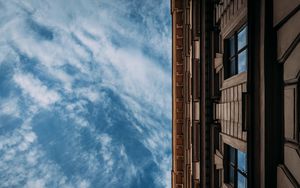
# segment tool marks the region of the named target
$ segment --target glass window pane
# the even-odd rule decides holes
[[[239,73],[243,72],[247,70],[247,50],[246,50],[242,51],[242,52],[238,54],[238,73]]]
[[[237,74],[236,73],[236,64],[235,59],[234,57],[231,61],[230,59],[230,74],[229,72],[230,76]]]
[[[234,41],[235,37],[234,36],[230,38],[229,41],[229,54],[230,52],[229,56],[231,57],[235,55],[235,39]]]
[[[246,168],[247,162],[247,158],[246,153],[238,150],[238,155],[237,153],[238,157],[238,161],[237,159],[238,163],[238,169],[239,169],[244,172],[248,171],[247,170]]]
[[[230,165],[229,172],[229,180],[230,182],[229,183],[233,185],[234,185],[234,167]]]
[[[235,164],[235,160],[236,162],[235,157],[235,150],[237,150],[231,147],[230,148],[230,162],[233,164]]]
[[[237,182],[238,186],[236,187],[241,188],[247,188],[247,181],[246,176],[245,178],[242,174],[238,173],[238,184]]]
[[[246,46],[247,42],[247,25],[245,28],[241,30],[238,34],[238,50],[239,50]]]

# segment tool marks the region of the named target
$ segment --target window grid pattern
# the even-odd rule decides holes
[[[247,26],[243,26],[241,29],[234,33],[234,35],[228,39],[228,50],[227,48],[228,56],[228,77],[230,77],[243,72],[247,71],[247,64],[248,44],[247,37],[248,33]]]
[[[246,153],[236,149],[228,145],[227,145],[226,149],[228,157],[227,168],[226,175],[227,183],[231,185],[232,187],[243,188],[247,188],[247,167],[246,169],[247,158]]]

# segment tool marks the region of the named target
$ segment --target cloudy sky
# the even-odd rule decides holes
[[[109,188],[170,187],[171,148],[171,29],[169,7],[169,0],[0,0],[0,188],[20,187],[37,188],[49,187],[70,188]]]

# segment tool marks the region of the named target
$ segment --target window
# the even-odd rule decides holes
[[[226,164],[225,173],[225,177],[226,183],[230,184],[232,187],[241,188],[247,188],[247,166],[246,168],[247,161],[247,157],[246,153],[236,149],[228,145],[225,145],[225,153],[226,157],[225,166]]]
[[[248,54],[247,47],[247,35],[248,31],[247,30],[247,26],[243,26],[239,31],[235,32],[235,34],[227,40],[227,54],[228,59],[227,72],[227,78],[228,78],[237,74],[247,71],[247,52]]]

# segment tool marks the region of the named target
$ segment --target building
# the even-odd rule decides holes
[[[299,97],[300,87],[300,0],[292,0],[171,0],[172,28],[172,57],[173,72],[172,76],[173,86],[172,94],[173,98],[172,145],[173,152],[172,171],[172,188],[210,188],[221,187],[278,188],[300,187],[300,101]]]

